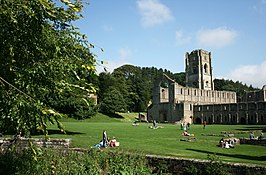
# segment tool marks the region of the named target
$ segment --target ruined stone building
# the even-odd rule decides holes
[[[254,92],[246,92],[239,103],[237,100],[236,92],[224,91],[218,91],[214,90],[213,76],[212,71],[212,58],[211,53],[200,49],[201,50],[195,50],[190,53],[186,53],[186,87],[180,85],[166,75],[161,75],[154,83],[152,104],[149,106],[147,114],[148,120],[156,120],[160,122],[176,122],[183,121],[193,123],[201,123],[205,120],[207,123],[226,124],[266,124],[266,86],[264,86],[262,90]]]

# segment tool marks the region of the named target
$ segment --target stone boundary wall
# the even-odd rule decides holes
[[[266,138],[260,139],[254,139],[240,138],[240,144],[246,144],[257,145],[266,146]]]
[[[171,157],[165,156],[145,155],[148,162],[149,166],[156,168],[154,169],[159,169],[163,166],[164,169],[173,174],[179,175],[183,175],[185,174],[184,170],[192,166],[200,169],[204,167],[207,163],[211,162],[207,160],[201,160],[181,158]],[[1,148],[0,152],[5,150],[13,144],[18,144],[18,148],[21,149],[29,148],[29,140],[34,145],[43,147],[48,148],[52,148],[67,149],[81,153],[85,153],[89,149],[75,148],[70,148],[71,139],[57,139],[23,138],[13,139],[9,138],[0,138],[0,148]],[[247,174],[252,174],[256,172],[256,174],[266,174],[266,166],[253,165],[237,163],[223,163],[229,170],[232,175]],[[266,139],[262,141],[266,141]]]
[[[146,157],[150,166],[159,169],[162,165],[165,169],[166,166],[169,173],[170,172],[173,174],[180,175],[184,175],[186,174],[185,169],[191,167],[202,169],[208,163],[211,161],[205,160],[188,159],[182,158],[176,158],[172,157],[162,156],[147,155]],[[266,166],[253,165],[238,163],[223,163],[224,167],[226,167],[232,175],[236,175],[255,174],[266,174]],[[160,166],[155,166],[157,165],[161,165]]]
[[[70,147],[71,139],[55,139],[33,138],[1,138],[0,141],[0,146],[2,151],[7,149],[13,145],[11,144],[15,144],[17,145],[17,149],[19,150],[27,148],[29,148],[31,143],[36,146],[38,146],[46,148],[58,148],[67,149]]]

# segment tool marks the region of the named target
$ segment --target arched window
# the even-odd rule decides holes
[[[206,63],[204,66],[204,73],[208,73],[208,65]]]

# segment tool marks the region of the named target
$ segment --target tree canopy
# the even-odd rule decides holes
[[[79,33],[78,29],[73,25],[73,21],[77,20],[83,16],[80,13],[86,3],[79,1],[60,0],[55,3],[51,0],[0,0],[0,49],[0,104],[1,130],[12,133],[19,132],[26,134],[37,129],[41,129],[46,133],[46,122],[57,123],[60,128],[61,126],[57,119],[65,114],[72,115],[78,117],[88,117],[94,114],[96,110],[94,102],[90,99],[89,94],[96,92],[93,82],[96,76],[95,71],[96,60],[90,50],[91,44],[88,43],[86,35]]]

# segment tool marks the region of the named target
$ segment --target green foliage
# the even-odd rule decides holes
[[[108,93],[108,89],[111,87],[117,89],[122,95],[127,105],[127,111],[134,112],[141,112],[146,111],[149,104],[152,98],[152,93],[154,84],[156,80],[160,75],[165,74],[172,79],[177,83],[183,86],[186,86],[186,76],[185,72],[175,73],[174,74],[168,70],[158,69],[154,67],[139,67],[132,65],[124,65],[112,71],[114,73],[108,73],[104,72],[99,75],[98,84],[99,90],[98,95],[100,103],[104,98],[104,94]],[[244,92],[247,91],[256,90],[251,86],[244,85],[238,81],[235,82],[231,80],[215,79],[214,82],[215,86],[215,90],[220,90],[233,91],[237,92],[238,99],[239,97],[240,99]]]
[[[1,118],[0,123],[2,130],[13,133],[20,132],[26,134],[39,128],[45,131],[46,126],[46,122],[56,123],[60,126],[58,119],[64,114],[69,114],[85,118],[90,117],[95,112],[83,112],[89,110],[96,110],[93,103],[90,101],[89,94],[95,93],[94,85],[91,83],[95,77],[95,60],[94,56],[90,51],[90,45],[87,43],[85,35],[79,33],[72,22],[80,18],[80,12],[83,8],[83,1],[77,1],[72,2],[65,0],[55,3],[49,0],[1,0],[0,11],[0,45],[1,49],[0,56],[0,116]],[[46,112],[50,110],[54,112]]]
[[[100,152],[93,150],[86,151],[82,153],[73,151],[69,151],[45,149],[39,149],[37,157],[37,161],[33,160],[31,155],[28,151],[18,154],[11,152],[7,152],[4,154],[0,154],[0,174],[34,175],[46,175],[50,174],[53,169],[55,174],[65,175],[74,174],[84,175],[91,174],[93,175],[100,174],[151,174],[151,170],[148,168],[146,160],[144,155],[131,153],[105,152]]]
[[[238,81],[235,82],[231,80],[217,79],[215,79],[214,82],[215,91],[216,90],[224,91],[222,90],[229,91],[233,91],[237,93],[238,101],[240,97],[241,99],[241,95],[242,97],[244,93],[246,91],[251,91],[258,90],[258,89],[251,86],[251,85],[249,86]]]
[[[185,74],[183,73],[172,74],[170,71],[166,70],[158,69],[153,67],[151,68],[146,67],[142,68],[136,66],[130,65],[124,65],[114,70],[112,74],[104,72],[99,75],[98,84],[99,89],[98,94],[100,104],[105,97],[104,94],[108,93],[110,87],[119,91],[122,95],[127,107],[126,111],[139,112],[146,111],[149,103],[152,97],[152,91],[154,83],[158,76],[164,73],[177,81],[180,85],[185,85]]]
[[[122,94],[116,89],[114,89],[110,88],[110,91],[107,91],[104,96],[103,100],[100,107],[101,111],[102,112],[106,114],[115,114],[117,112],[125,112],[127,108],[126,105],[125,101]]]

